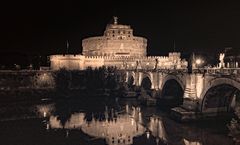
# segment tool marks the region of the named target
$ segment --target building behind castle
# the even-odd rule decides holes
[[[119,69],[156,69],[154,68],[163,69],[183,69],[187,67],[187,61],[181,59],[179,52],[172,52],[167,56],[147,56],[147,39],[142,37],[134,36],[133,33],[133,29],[128,25],[124,25],[118,24],[117,17],[114,17],[114,21],[113,24],[108,24],[104,32],[103,36],[92,37],[88,38],[82,40],[82,44],[83,50],[82,54],[74,55],[69,54],[63,55],[50,55],[50,66],[52,70],[58,70],[64,68],[70,70],[83,70],[88,67],[97,68],[103,66],[113,66]]]

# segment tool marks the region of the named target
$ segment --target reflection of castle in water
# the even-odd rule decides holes
[[[72,114],[69,120],[63,125],[62,124],[58,117],[56,116],[50,116],[49,120],[49,124],[51,128],[58,128],[73,129],[81,128],[81,126],[85,123],[86,123],[85,119],[84,121],[85,115],[84,113],[75,113],[73,114]]]
[[[100,115],[98,114],[88,115],[88,113],[74,113],[69,116],[68,119],[63,122],[58,115],[53,115],[56,110],[54,103],[47,105],[38,105],[36,108],[38,112],[39,117],[45,118],[44,121],[47,130],[52,129],[66,129],[66,137],[72,133],[68,130],[77,129],[82,131],[86,134],[92,137],[105,139],[108,145],[112,145],[127,144],[133,144],[133,138],[136,137],[136,142],[140,139],[148,139],[159,145],[165,144],[182,145],[205,145],[224,144],[224,145],[229,143],[229,139],[228,139],[222,135],[215,134],[201,129],[173,123],[165,118],[158,116],[151,116],[148,121],[142,118],[142,112],[139,107],[130,107],[126,105],[124,110],[117,112],[116,110],[112,109],[105,108],[105,112]],[[143,125],[147,123],[147,126]]]
[[[134,107],[130,108],[126,104],[126,109],[116,114],[114,110],[112,108],[109,112],[107,106],[104,113],[104,119],[92,117],[91,121],[87,121],[86,118],[86,114],[84,113],[75,113],[71,115],[71,116],[64,125],[61,122],[57,116],[50,115],[49,118],[49,122],[47,125],[47,129],[51,128],[60,129],[80,129],[85,133],[91,136],[98,138],[104,138],[109,145],[124,144],[128,145],[129,144],[133,144],[133,137],[135,137],[144,134],[145,130],[145,127],[141,125],[142,118],[141,114],[140,109],[139,107]],[[40,113],[49,114],[49,113],[44,112],[40,112]]]
[[[145,132],[145,128],[140,124],[141,118],[141,113],[139,108],[133,108],[133,109],[130,114],[125,113],[121,114],[116,117],[111,116],[102,121],[101,121],[94,119],[88,124],[83,124],[82,127],[82,131],[92,136],[104,138],[106,139],[107,144],[113,145],[116,144],[132,144],[133,142],[133,137],[141,135]],[[108,120],[113,117],[114,119],[112,120]],[[109,112],[105,112],[105,114],[107,113]]]

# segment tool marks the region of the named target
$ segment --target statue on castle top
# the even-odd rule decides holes
[[[114,20],[114,24],[117,25],[118,23],[118,17],[114,16],[113,18]]]

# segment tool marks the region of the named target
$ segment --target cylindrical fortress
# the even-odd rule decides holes
[[[147,50],[147,39],[140,37],[133,36],[133,30],[130,26],[126,25],[122,25],[118,24],[117,19],[118,18],[114,17],[114,23],[112,24],[107,25],[106,29],[103,36],[86,38],[82,41],[83,53],[84,56],[118,56],[137,57],[141,57],[146,56]]]

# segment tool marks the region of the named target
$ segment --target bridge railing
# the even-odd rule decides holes
[[[192,70],[193,73],[199,73],[216,74],[233,75],[240,75],[240,68],[197,68]],[[166,68],[156,69],[149,68],[139,69],[133,68],[130,68],[126,69],[119,69],[119,71],[138,71],[142,72],[147,71],[169,73],[176,72],[183,73],[187,73],[188,71],[189,70],[185,68],[181,69],[170,69]],[[34,73],[39,72],[37,73],[46,72],[55,72],[52,70],[0,70],[0,73],[32,73],[30,72]]]
[[[184,73],[189,71],[186,69],[149,69],[151,68],[147,69],[146,68],[142,69],[133,69],[129,68],[131,69],[121,69],[124,71],[133,71],[146,72],[147,71],[156,72],[171,73],[175,72]]]
[[[193,69],[193,72],[198,73],[214,74],[215,76],[215,74],[230,75],[240,75],[240,68],[199,68],[197,69]]]
[[[240,75],[240,68],[195,68],[197,69],[193,69],[192,72],[193,73],[212,74],[213,75],[219,74],[224,75]],[[130,69],[123,69],[126,71],[135,71],[144,72],[149,71],[154,72],[155,70],[155,72],[172,73],[187,73],[188,71],[188,69],[134,69],[128,68]]]

